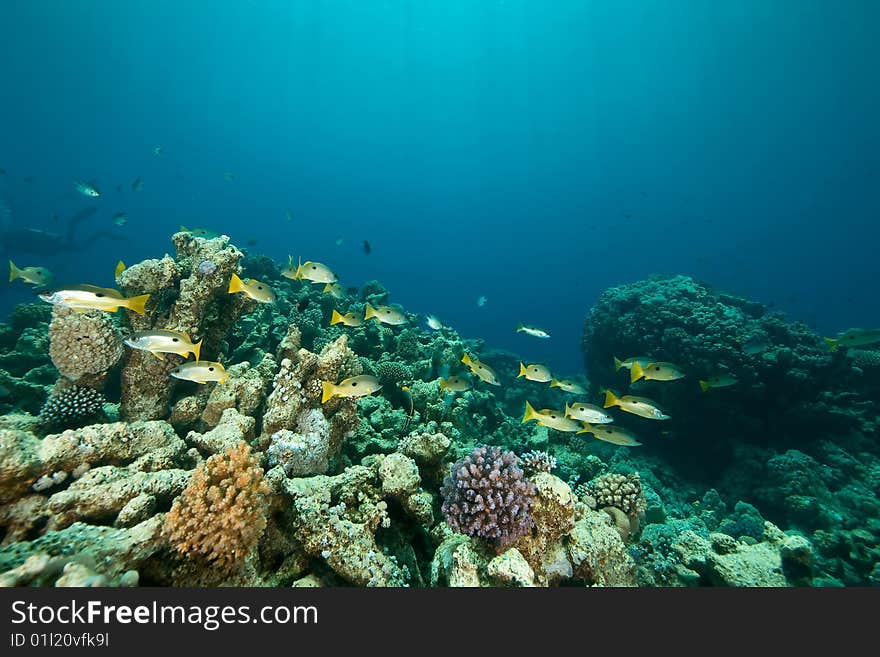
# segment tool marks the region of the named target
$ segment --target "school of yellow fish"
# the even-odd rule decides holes
[[[581,401],[566,401],[563,409],[536,409],[526,400],[522,423],[534,421],[539,425],[563,432],[592,435],[597,439],[621,446],[637,446],[642,444],[633,432],[614,423],[614,418],[606,409],[614,408],[649,420],[666,420],[671,419],[656,402],[644,397],[632,395],[619,395],[606,389],[603,407]],[[196,360],[183,362],[169,371],[170,376],[199,384],[227,382],[228,375],[222,363],[200,360],[201,339],[196,343],[185,333],[167,328],[134,332],[123,341],[127,346],[148,352],[162,360],[165,354],[175,354],[186,359],[191,353]],[[118,290],[90,285],[80,285],[38,293],[44,301],[80,312],[95,310],[115,312],[122,307],[143,316],[150,293],[126,298]],[[685,378],[685,373],[678,365],[644,356],[635,356],[622,360],[614,358],[614,371],[628,370],[631,385],[641,381],[670,382]],[[326,264],[310,261],[294,263],[290,255],[281,275],[292,280],[323,284],[322,292],[339,299],[344,295],[336,275]],[[391,326],[399,326],[408,322],[405,312],[386,304],[377,308],[366,302],[363,317],[354,312],[341,313],[334,308],[329,324],[356,328],[371,320]],[[322,404],[335,397],[354,398],[370,395],[383,387],[375,376],[359,375],[338,382],[322,381]],[[573,381],[556,378],[544,364],[520,362],[517,377],[539,383],[549,383],[549,387],[574,395],[586,395],[586,389]],[[268,284],[254,279],[243,280],[233,273],[228,286],[228,294],[242,294],[259,303],[273,304],[277,295]],[[853,329],[833,338],[825,338],[830,350],[880,343],[880,330]],[[10,284],[18,278],[38,288],[47,287],[53,275],[46,268],[37,266],[18,267],[10,260]],[[465,352],[460,361],[474,377],[489,385],[501,386],[498,376],[490,366]],[[464,392],[472,388],[471,378],[456,374],[438,378],[440,394]],[[735,385],[738,381],[731,373],[719,372],[698,382],[702,392]],[[549,334],[541,329],[520,324],[517,330],[539,338],[549,338]],[[206,239],[217,235],[210,230],[198,229],[190,231],[182,225],[180,229]],[[426,317],[428,328],[439,330],[444,327],[433,314]],[[117,277],[126,267],[120,260],[115,271]]]

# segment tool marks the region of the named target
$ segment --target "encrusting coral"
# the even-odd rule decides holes
[[[61,375],[71,382],[100,389],[108,372],[119,361],[123,354],[122,336],[106,313],[95,311],[84,313],[55,305],[49,329],[49,353],[53,363]]]

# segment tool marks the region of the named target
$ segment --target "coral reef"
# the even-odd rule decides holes
[[[73,429],[99,420],[103,415],[103,405],[105,400],[102,394],[93,388],[73,385],[68,387],[54,390],[40,409],[39,420],[46,429]]]

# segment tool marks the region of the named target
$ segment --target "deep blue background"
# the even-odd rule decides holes
[[[104,192],[89,228],[108,228],[125,238],[75,256],[40,260],[67,281],[110,284],[117,259],[132,262],[171,251],[170,234],[181,224],[214,228],[281,261],[288,253],[332,265],[347,286],[378,277],[408,310],[435,313],[462,332],[549,363],[563,375],[580,371],[579,337],[584,315],[604,288],[656,273],[688,273],[720,288],[772,303],[826,333],[854,326],[880,326],[877,298],[880,147],[877,25],[880,3],[803,0],[665,1],[510,0],[498,1],[226,1],[6,0],[0,4],[0,168],[0,196],[12,206],[15,223],[52,229],[52,213],[68,216],[90,202],[72,191],[73,179],[95,179]],[[518,321],[540,325],[554,335],[548,342],[513,333]],[[20,284],[0,287],[0,306],[27,298]],[[131,215],[128,226],[114,227],[109,216],[122,209]],[[129,191],[137,175],[146,180],[143,194]],[[368,257],[357,248],[363,238],[374,246]],[[18,265],[38,264],[25,255]]]

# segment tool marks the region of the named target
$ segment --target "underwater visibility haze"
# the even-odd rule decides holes
[[[0,252],[11,274],[0,294],[0,582],[7,585],[514,586],[850,586],[880,584],[880,416],[880,309],[876,292],[880,205],[880,88],[876,83],[878,5],[817,0],[732,3],[564,0],[145,2],[5,2],[0,12],[4,99],[0,106]]]

